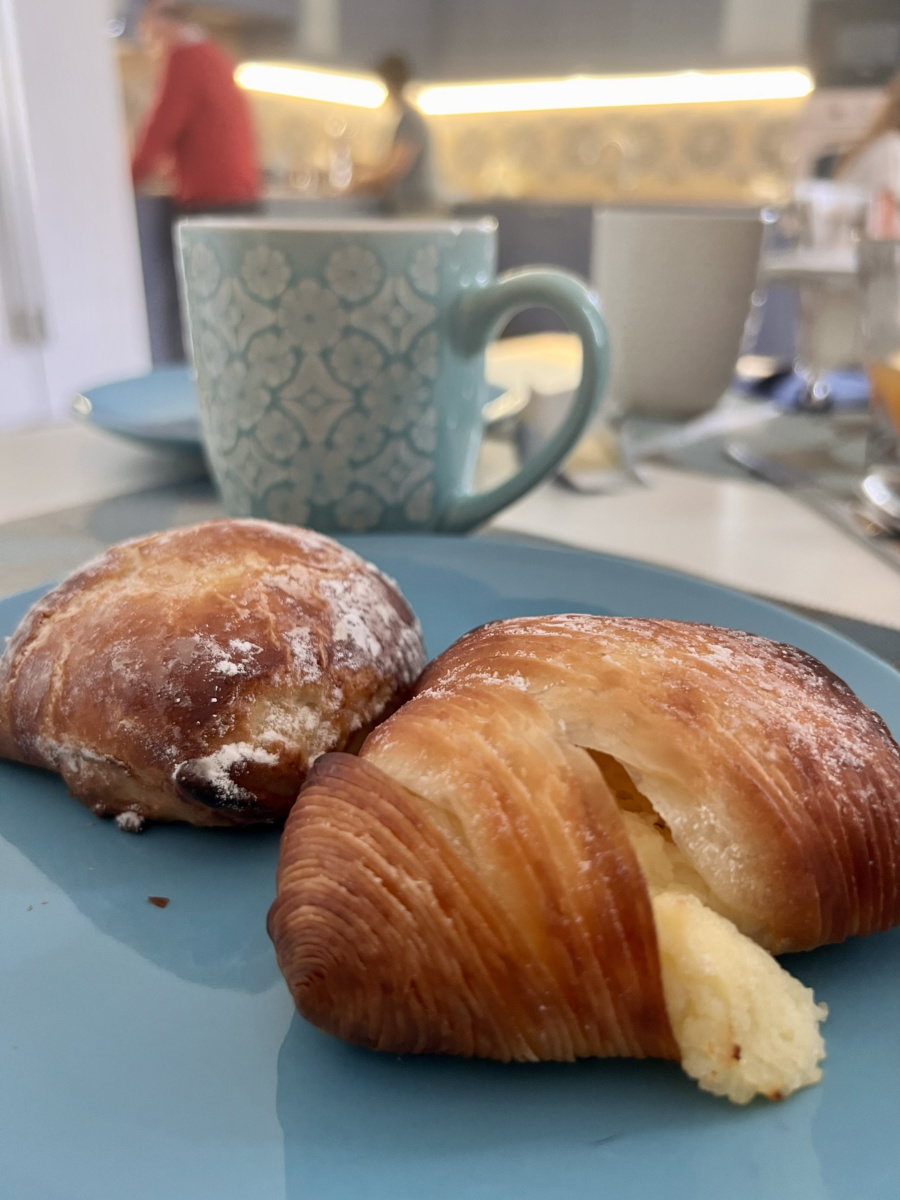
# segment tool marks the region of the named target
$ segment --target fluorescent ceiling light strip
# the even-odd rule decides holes
[[[416,104],[426,115],[442,115],[750,101],[802,98],[814,89],[810,74],[799,68],[707,72],[692,71],[657,75],[625,76],[580,76],[563,79],[491,81],[479,83],[420,86],[416,95]],[[236,68],[235,79],[245,89],[373,109],[380,107],[386,97],[386,89],[375,78],[336,73],[286,64],[247,62]]]
[[[236,68],[235,77],[238,84],[245,89],[371,109],[378,108],[385,101],[386,91],[382,84],[371,78],[327,72],[302,67],[256,62],[245,62]]]
[[[813,90],[813,81],[807,72],[799,68],[718,72],[688,72],[660,75],[594,77],[586,76],[555,80],[529,80],[429,86],[422,87],[417,96],[417,105],[427,115],[467,114],[611,107],[772,100],[804,97]]]

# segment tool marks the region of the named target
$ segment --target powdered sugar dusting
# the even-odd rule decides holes
[[[143,831],[145,826],[145,819],[137,809],[132,807],[118,814],[115,819],[118,827],[121,831],[131,833],[139,833]]]
[[[204,664],[212,674],[228,678],[245,675],[251,672],[256,658],[261,652],[261,646],[244,639],[233,638],[224,643],[209,633],[198,633],[178,640],[173,645],[175,656],[182,662],[200,666]]]
[[[111,761],[109,757],[85,747],[67,744],[51,738],[37,735],[26,738],[28,747],[33,753],[47,762],[53,769],[76,777],[85,766],[107,766]]]
[[[335,646],[335,663],[355,671],[367,666],[379,665],[381,670],[395,670],[405,686],[415,680],[424,665],[424,649],[418,622],[407,618],[390,599],[389,586],[382,577],[360,561],[361,570],[322,580],[320,592],[329,609]]]
[[[298,627],[288,631],[284,636],[290,647],[295,675],[305,681],[314,682],[320,679],[322,675],[322,667],[318,657],[312,631],[307,627]]]
[[[231,774],[235,768],[240,769],[252,763],[274,766],[278,764],[278,755],[262,747],[248,742],[236,742],[224,745],[208,756],[192,760],[190,764],[191,774],[208,782],[220,797],[237,802],[253,801],[253,795],[236,783]],[[175,768],[174,776],[182,764]]]
[[[363,613],[346,611],[334,626],[333,635],[337,643],[349,643],[351,650],[348,658],[355,653],[374,660],[382,651],[382,645],[374,633]]]

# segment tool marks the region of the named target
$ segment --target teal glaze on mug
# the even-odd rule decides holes
[[[573,447],[599,402],[607,375],[607,338],[595,298],[581,280],[558,270],[527,268],[495,279],[496,222],[416,221],[292,222],[209,218],[183,221],[177,231],[205,448],[227,512],[306,525],[325,532],[469,530],[524,494],[552,471]],[[482,434],[482,407],[487,399],[483,349],[494,331],[515,312],[532,304],[554,308],[583,342],[582,381],[560,429],[510,480],[487,492],[472,494],[471,486]]]

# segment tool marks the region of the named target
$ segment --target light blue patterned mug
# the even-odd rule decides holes
[[[496,224],[492,218],[473,222],[360,220],[305,223],[212,217],[179,224],[181,264],[206,451],[226,509],[231,515],[264,517],[333,532],[438,530],[457,533],[476,526],[535,486],[566,456],[594,412],[605,383],[608,356],[605,329],[594,297],[578,278],[553,269],[524,269],[494,280]],[[485,400],[484,348],[492,333],[514,312],[532,304],[554,308],[580,337],[583,348],[583,379],[559,431],[509,480],[486,493],[470,491],[481,438]]]

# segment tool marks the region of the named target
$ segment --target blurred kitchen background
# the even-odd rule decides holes
[[[425,112],[434,145],[440,191],[447,206],[462,214],[493,212],[500,221],[500,269],[538,260],[589,274],[592,209],[607,204],[721,205],[776,209],[789,199],[795,182],[858,137],[876,107],[884,84],[900,64],[900,4],[895,0],[478,0],[221,0],[191,6],[193,16],[239,63],[299,64],[357,79],[388,51],[404,52],[413,63],[417,85],[766,68],[802,68],[810,75],[786,74],[787,85],[749,98],[698,103],[646,103],[485,113],[471,97],[460,112]],[[155,66],[135,35],[141,0],[0,0],[0,270],[5,318],[0,324],[0,427],[65,417],[75,391],[179,358],[178,314],[163,301],[171,282],[171,242],[162,184],[134,199],[128,167],[130,145],[155,92]],[[277,215],[355,214],[371,207],[364,198],[344,196],[355,162],[377,162],[393,132],[383,109],[281,94],[249,88],[265,172],[264,207]],[[515,331],[545,328],[540,315],[523,315]],[[763,352],[785,352],[775,329]]]

